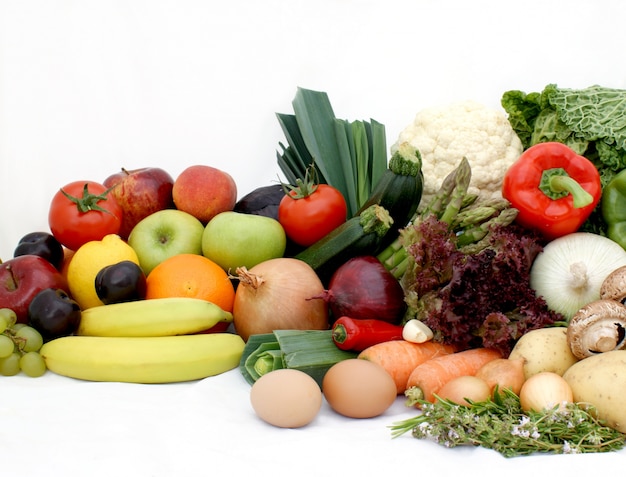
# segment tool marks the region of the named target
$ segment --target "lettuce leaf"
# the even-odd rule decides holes
[[[552,325],[565,320],[561,315],[550,310],[543,298],[538,296],[530,284],[530,272],[534,258],[544,248],[538,236],[515,225],[493,226],[487,247],[476,253],[466,253],[456,247],[456,236],[447,232],[447,224],[438,223],[438,219],[430,217],[413,225],[414,233],[405,235],[407,251],[412,259],[411,266],[402,278],[410,314],[419,318],[433,330],[436,341],[452,344],[461,349],[484,347],[497,349],[507,357],[518,338],[529,330]]]
[[[564,143],[581,155],[587,157],[598,168],[603,188],[619,172],[626,168],[626,90],[610,88],[596,85],[582,89],[559,88],[554,84],[549,84],[540,92],[527,93],[517,90],[506,91],[501,98],[501,104],[507,113],[510,124],[519,137],[525,149],[537,143],[553,141]],[[598,206],[580,230],[606,235],[606,227],[601,214]]]
[[[517,90],[505,91],[500,102],[508,115],[509,121],[521,140],[525,149],[537,143],[552,141],[564,143],[593,162],[601,173],[604,185],[618,172],[626,167],[626,90],[604,87],[596,85],[582,89],[574,89],[558,88],[554,83],[546,86],[541,93],[535,92],[527,94]]]

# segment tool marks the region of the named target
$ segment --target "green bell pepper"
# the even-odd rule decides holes
[[[614,241],[626,249],[626,169],[618,173],[604,188],[602,193],[601,208],[601,213],[603,218],[607,225],[607,237]]]

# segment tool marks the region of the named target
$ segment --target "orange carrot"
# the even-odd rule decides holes
[[[371,346],[362,351],[357,357],[375,362],[385,368],[395,381],[398,394],[403,394],[407,387],[407,381],[412,371],[420,364],[435,357],[453,353],[457,350],[452,346],[430,341],[422,343],[414,343],[403,340],[395,340],[379,343]]]
[[[435,395],[443,385],[453,379],[461,376],[474,375],[483,365],[492,360],[503,357],[500,352],[492,349],[484,348],[475,348],[433,358],[415,367],[408,378],[405,393],[408,399],[408,405],[416,405],[418,400],[435,401]]]

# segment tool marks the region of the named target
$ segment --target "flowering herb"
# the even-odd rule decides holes
[[[469,406],[460,405],[443,399],[438,399],[433,403],[425,401],[421,402],[421,414],[390,426],[394,438],[409,432],[416,438],[421,439],[430,438],[440,445],[451,448],[462,445],[480,446],[494,450],[506,457],[522,456],[537,453],[568,454],[616,451],[624,447],[626,436],[617,430],[605,426],[592,415],[593,409],[584,409],[573,402],[544,411],[523,413],[518,396],[509,389],[504,389],[491,399],[479,402],[470,402]]]

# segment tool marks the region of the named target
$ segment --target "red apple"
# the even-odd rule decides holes
[[[222,170],[206,165],[193,165],[182,171],[175,181],[172,192],[174,203],[176,208],[192,215],[205,224],[212,218],[219,213],[233,210],[237,197],[237,188],[232,176]]]
[[[122,208],[124,213],[122,225],[119,234],[123,239],[127,239],[132,229],[140,220],[157,211],[174,207],[172,192],[174,180],[165,170],[154,167],[149,167],[128,171],[124,169],[119,172],[108,177],[102,184],[108,188],[116,186],[110,191]]]
[[[6,261],[0,265],[0,308],[10,308],[17,314],[17,323],[28,323],[28,307],[33,298],[41,291],[48,288],[61,289],[68,292],[67,282],[61,272],[45,259],[36,255],[22,255]]]

